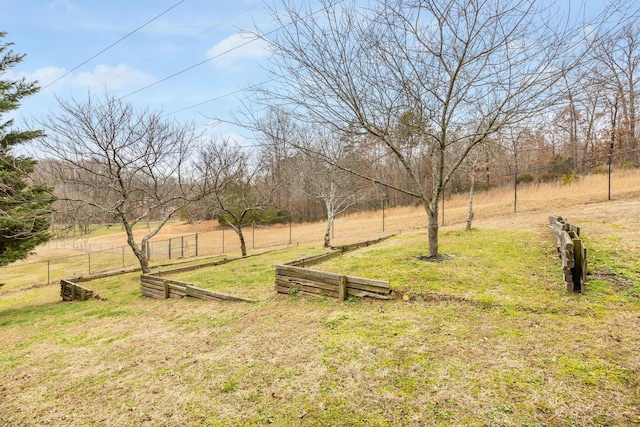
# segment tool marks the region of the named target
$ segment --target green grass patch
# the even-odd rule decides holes
[[[305,246],[303,247],[295,247],[253,255],[249,257],[232,261],[218,266],[208,267],[190,272],[171,275],[172,279],[193,283],[197,287],[214,290],[218,292],[256,299],[264,299],[273,295],[273,291],[275,272],[275,265],[327,252],[325,248],[314,246]]]
[[[0,297],[0,396],[0,425],[302,425],[369,426],[452,425],[503,426],[639,425],[640,377],[637,360],[640,308],[637,296],[637,249],[622,255],[616,235],[629,230],[614,228],[584,239],[593,258],[585,295],[566,294],[550,231],[539,229],[481,229],[471,232],[443,231],[440,252],[456,256],[442,263],[426,263],[416,258],[427,251],[425,233],[407,234],[349,253],[313,268],[390,281],[400,298],[393,301],[351,300],[342,303],[330,298],[277,295],[273,292],[274,265],[322,252],[322,247],[291,248],[171,277],[225,293],[258,298],[258,304],[239,304],[191,299],[154,300],[140,296],[138,273],[84,283],[105,300],[62,303],[57,285],[14,292]]]

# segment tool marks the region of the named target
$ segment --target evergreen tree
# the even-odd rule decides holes
[[[50,215],[53,201],[49,187],[42,185],[34,185],[30,178],[37,162],[33,159],[22,155],[16,155],[11,151],[16,146],[43,135],[41,130],[13,130],[14,119],[4,120],[3,115],[19,108],[21,99],[38,92],[37,82],[28,82],[23,78],[19,80],[6,80],[0,78],[0,267],[25,257],[38,245],[49,240]],[[15,54],[11,49],[12,43],[0,43],[0,77],[21,61],[25,55]],[[5,32],[0,32],[0,41],[6,36]]]

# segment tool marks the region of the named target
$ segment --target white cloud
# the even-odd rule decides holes
[[[24,78],[27,82],[38,81],[39,87],[44,87],[50,83],[62,77],[66,73],[65,69],[52,66],[49,66],[37,69],[31,73],[25,72],[21,72],[17,73],[9,71],[7,74],[8,80],[16,80]],[[48,88],[41,91],[44,92],[49,92],[54,90],[49,88]],[[68,81],[69,77],[68,76],[60,80],[63,81]]]
[[[71,12],[75,10],[75,8],[73,4],[68,0],[55,0],[49,4],[49,9],[53,10],[57,8],[57,7],[61,7],[65,9],[67,12]]]
[[[254,59],[266,57],[269,53],[266,43],[247,33],[235,33],[219,42],[207,51],[207,58],[217,57],[213,61],[214,65],[219,68],[226,68],[235,65],[240,61],[244,59]]]
[[[117,89],[125,87],[138,87],[148,85],[156,81],[154,77],[139,70],[132,68],[125,64],[120,64],[115,67],[104,65],[98,65],[92,72],[81,72],[74,76],[72,80],[73,85],[97,89]]]
[[[11,80],[16,80],[24,77],[27,81],[38,81],[39,86],[43,88],[53,82],[55,83],[40,92],[60,92],[62,85],[102,90],[106,89],[111,90],[132,87],[136,88],[150,84],[156,81],[156,78],[139,70],[133,68],[125,64],[120,64],[114,67],[103,65],[98,65],[93,71],[73,73],[63,78],[67,70],[53,66],[49,66],[37,69],[31,73],[23,72],[17,73],[8,72],[7,77]]]

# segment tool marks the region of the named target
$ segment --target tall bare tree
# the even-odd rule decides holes
[[[639,131],[639,125],[637,93],[640,76],[640,26],[637,21],[629,23],[618,30],[608,35],[599,43],[594,53],[594,58],[604,65],[605,69],[603,73],[605,79],[609,84],[609,88],[614,94],[611,98],[615,99],[615,105],[618,106],[621,114],[617,115],[616,125],[611,129],[618,129],[619,139],[623,149],[634,151],[638,149]],[[638,153],[632,153],[631,158],[638,159]]]
[[[69,101],[59,100],[60,112],[50,114],[41,124],[47,135],[39,144],[41,154],[49,158],[49,176],[53,177],[59,199],[80,212],[82,207],[88,207],[87,212],[101,216],[101,220],[120,222],[127,234],[127,242],[138,260],[143,272],[149,272],[150,267],[147,252],[148,243],[179,210],[193,201],[200,199],[210,191],[207,181],[195,175],[191,155],[199,144],[199,137],[192,125],[164,119],[160,113],[147,110],[138,111],[130,104],[112,95],[96,98],[90,95],[85,102],[73,99]],[[133,226],[148,219],[153,215],[158,222],[137,242],[134,234]]]
[[[280,29],[257,35],[269,43],[273,51],[271,72],[276,83],[262,91],[264,102],[281,107],[298,120],[352,135],[344,141],[357,141],[357,135],[373,139],[382,149],[388,162],[398,164],[407,176],[407,183],[399,187],[368,171],[354,171],[349,164],[335,164],[339,167],[417,198],[428,216],[429,256],[438,256],[438,201],[443,189],[474,147],[487,141],[491,135],[530,117],[559,97],[563,86],[557,85],[566,70],[577,63],[582,53],[578,51],[588,26],[574,24],[548,3],[532,0],[378,0],[365,9],[354,2],[324,0],[317,12],[285,0],[273,15]],[[398,131],[404,115],[409,112],[412,139],[408,140]]]
[[[211,216],[215,217],[233,229],[239,238],[242,256],[248,255],[243,231],[243,227],[259,218],[259,214],[268,207],[273,193],[273,183],[261,179],[261,165],[252,163],[249,154],[239,145],[227,139],[219,141],[214,139],[201,150],[198,159],[198,167],[207,182],[207,186],[217,189],[204,199],[206,209]]]
[[[360,201],[373,187],[370,182],[359,177],[350,172],[334,167],[333,163],[348,164],[356,171],[356,163],[362,163],[361,159],[337,139],[338,135],[334,134],[316,135],[311,134],[306,136],[303,150],[300,150],[300,156],[302,160],[299,172],[302,176],[300,181],[304,182],[304,192],[310,197],[321,200],[325,208],[326,222],[323,245],[327,248],[331,246],[331,231],[336,217]]]

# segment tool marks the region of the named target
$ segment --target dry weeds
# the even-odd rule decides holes
[[[476,227],[490,235],[491,230],[529,230],[526,244],[536,249],[548,241],[550,248],[537,254],[540,260],[553,261],[551,238],[545,227],[548,214],[563,215],[582,227],[593,271],[585,296],[564,294],[558,265],[540,265],[535,274],[521,273],[525,284],[541,288],[539,298],[530,290],[517,296],[508,286],[491,288],[492,304],[464,288],[474,283],[460,283],[461,289],[443,287],[391,302],[351,301],[343,304],[332,300],[267,295],[257,304],[238,304],[183,300],[156,301],[140,297],[136,274],[91,282],[91,287],[108,300],[62,304],[55,286],[0,293],[0,425],[106,426],[259,425],[294,426],[496,425],[511,426],[640,425],[640,291],[631,280],[640,278],[640,200],[636,197],[604,203],[580,203],[583,185],[578,181],[573,197],[561,196],[559,189],[539,187],[528,199],[524,190],[521,197],[529,212],[510,213],[507,190],[502,197],[488,194],[478,198]],[[425,217],[417,207],[387,210],[385,233],[403,228],[402,236],[387,242],[391,250],[401,251],[420,240]],[[382,235],[380,212],[343,217],[336,225],[336,242],[350,242]],[[462,239],[466,207],[465,199],[445,201],[445,244]],[[294,242],[320,244],[323,224],[296,226]],[[190,225],[172,224],[165,235],[190,233]],[[101,236],[102,242],[117,241],[121,236]],[[496,259],[494,270],[505,265]]]

